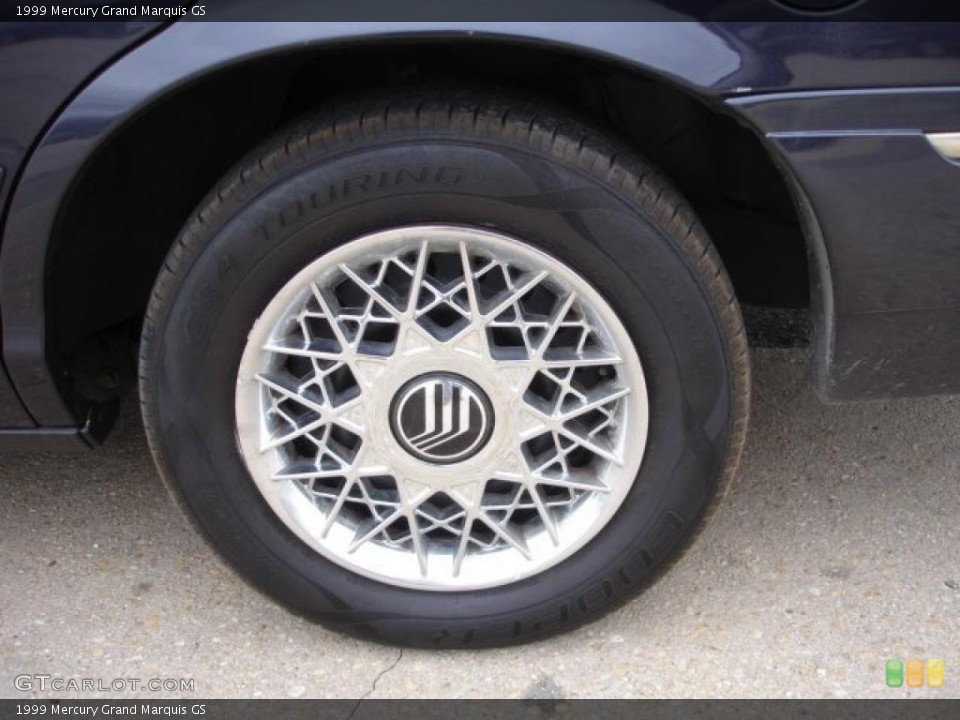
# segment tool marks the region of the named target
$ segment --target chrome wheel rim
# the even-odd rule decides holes
[[[573,269],[520,240],[486,230],[432,225],[398,228],[361,237],[318,258],[289,281],[269,303],[251,328],[239,367],[235,405],[239,449],[258,489],[283,523],[314,550],[351,571],[390,584],[427,590],[462,590],[495,587],[537,574],[569,557],[596,536],[616,513],[636,478],[646,445],[648,416],[647,391],[640,360],[626,329],[607,301]]]

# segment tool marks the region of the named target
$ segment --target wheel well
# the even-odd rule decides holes
[[[807,254],[801,224],[783,177],[756,136],[724,112],[669,83],[603,59],[588,58],[545,47],[462,41],[367,46],[274,55],[213,73],[182,88],[147,108],[118,131],[82,169],[59,213],[47,259],[46,305],[49,359],[71,406],[111,399],[135,376],[132,349],[153,282],[170,246],[193,209],[229,167],[279,125],[345,93],[386,85],[449,82],[489,87],[507,87],[548,100],[628,142],[664,170],[692,204],[716,244],[744,308],[805,310],[808,306]]]

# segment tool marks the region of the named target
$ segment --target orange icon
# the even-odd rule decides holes
[[[924,678],[924,663],[920,660],[912,659],[907,661],[906,666],[906,686],[913,688],[918,688],[923,686]]]

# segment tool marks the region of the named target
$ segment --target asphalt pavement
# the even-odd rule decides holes
[[[96,454],[0,455],[0,697],[26,699],[30,697],[275,697],[286,698],[435,697],[571,699],[601,697],[960,697],[960,398],[928,398],[839,406],[821,405],[809,386],[804,350],[757,350],[754,354],[754,409],[747,449],[739,480],[708,528],[682,560],[635,601],[590,626],[561,637],[518,648],[472,652],[401,650],[349,639],[291,615],[237,579],[181,520],[158,480],[131,400],[116,432]],[[46,674],[67,679],[190,678],[193,692],[19,692],[13,681],[20,674]],[[943,688],[891,689],[884,684],[884,664],[890,658],[944,659],[945,681]]]

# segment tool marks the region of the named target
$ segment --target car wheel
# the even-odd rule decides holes
[[[555,111],[521,100],[478,94],[401,94],[349,102],[305,120],[266,143],[230,173],[202,204],[173,247],[157,281],[146,317],[141,352],[141,395],[149,442],[163,476],[184,509],[220,553],[251,583],[287,606],[334,628],[386,642],[422,646],[482,646],[523,642],[573,628],[628,600],[682,547],[734,474],[745,433],[748,403],[748,360],[741,318],[726,274],[702,227],[676,191],[632,150]]]

